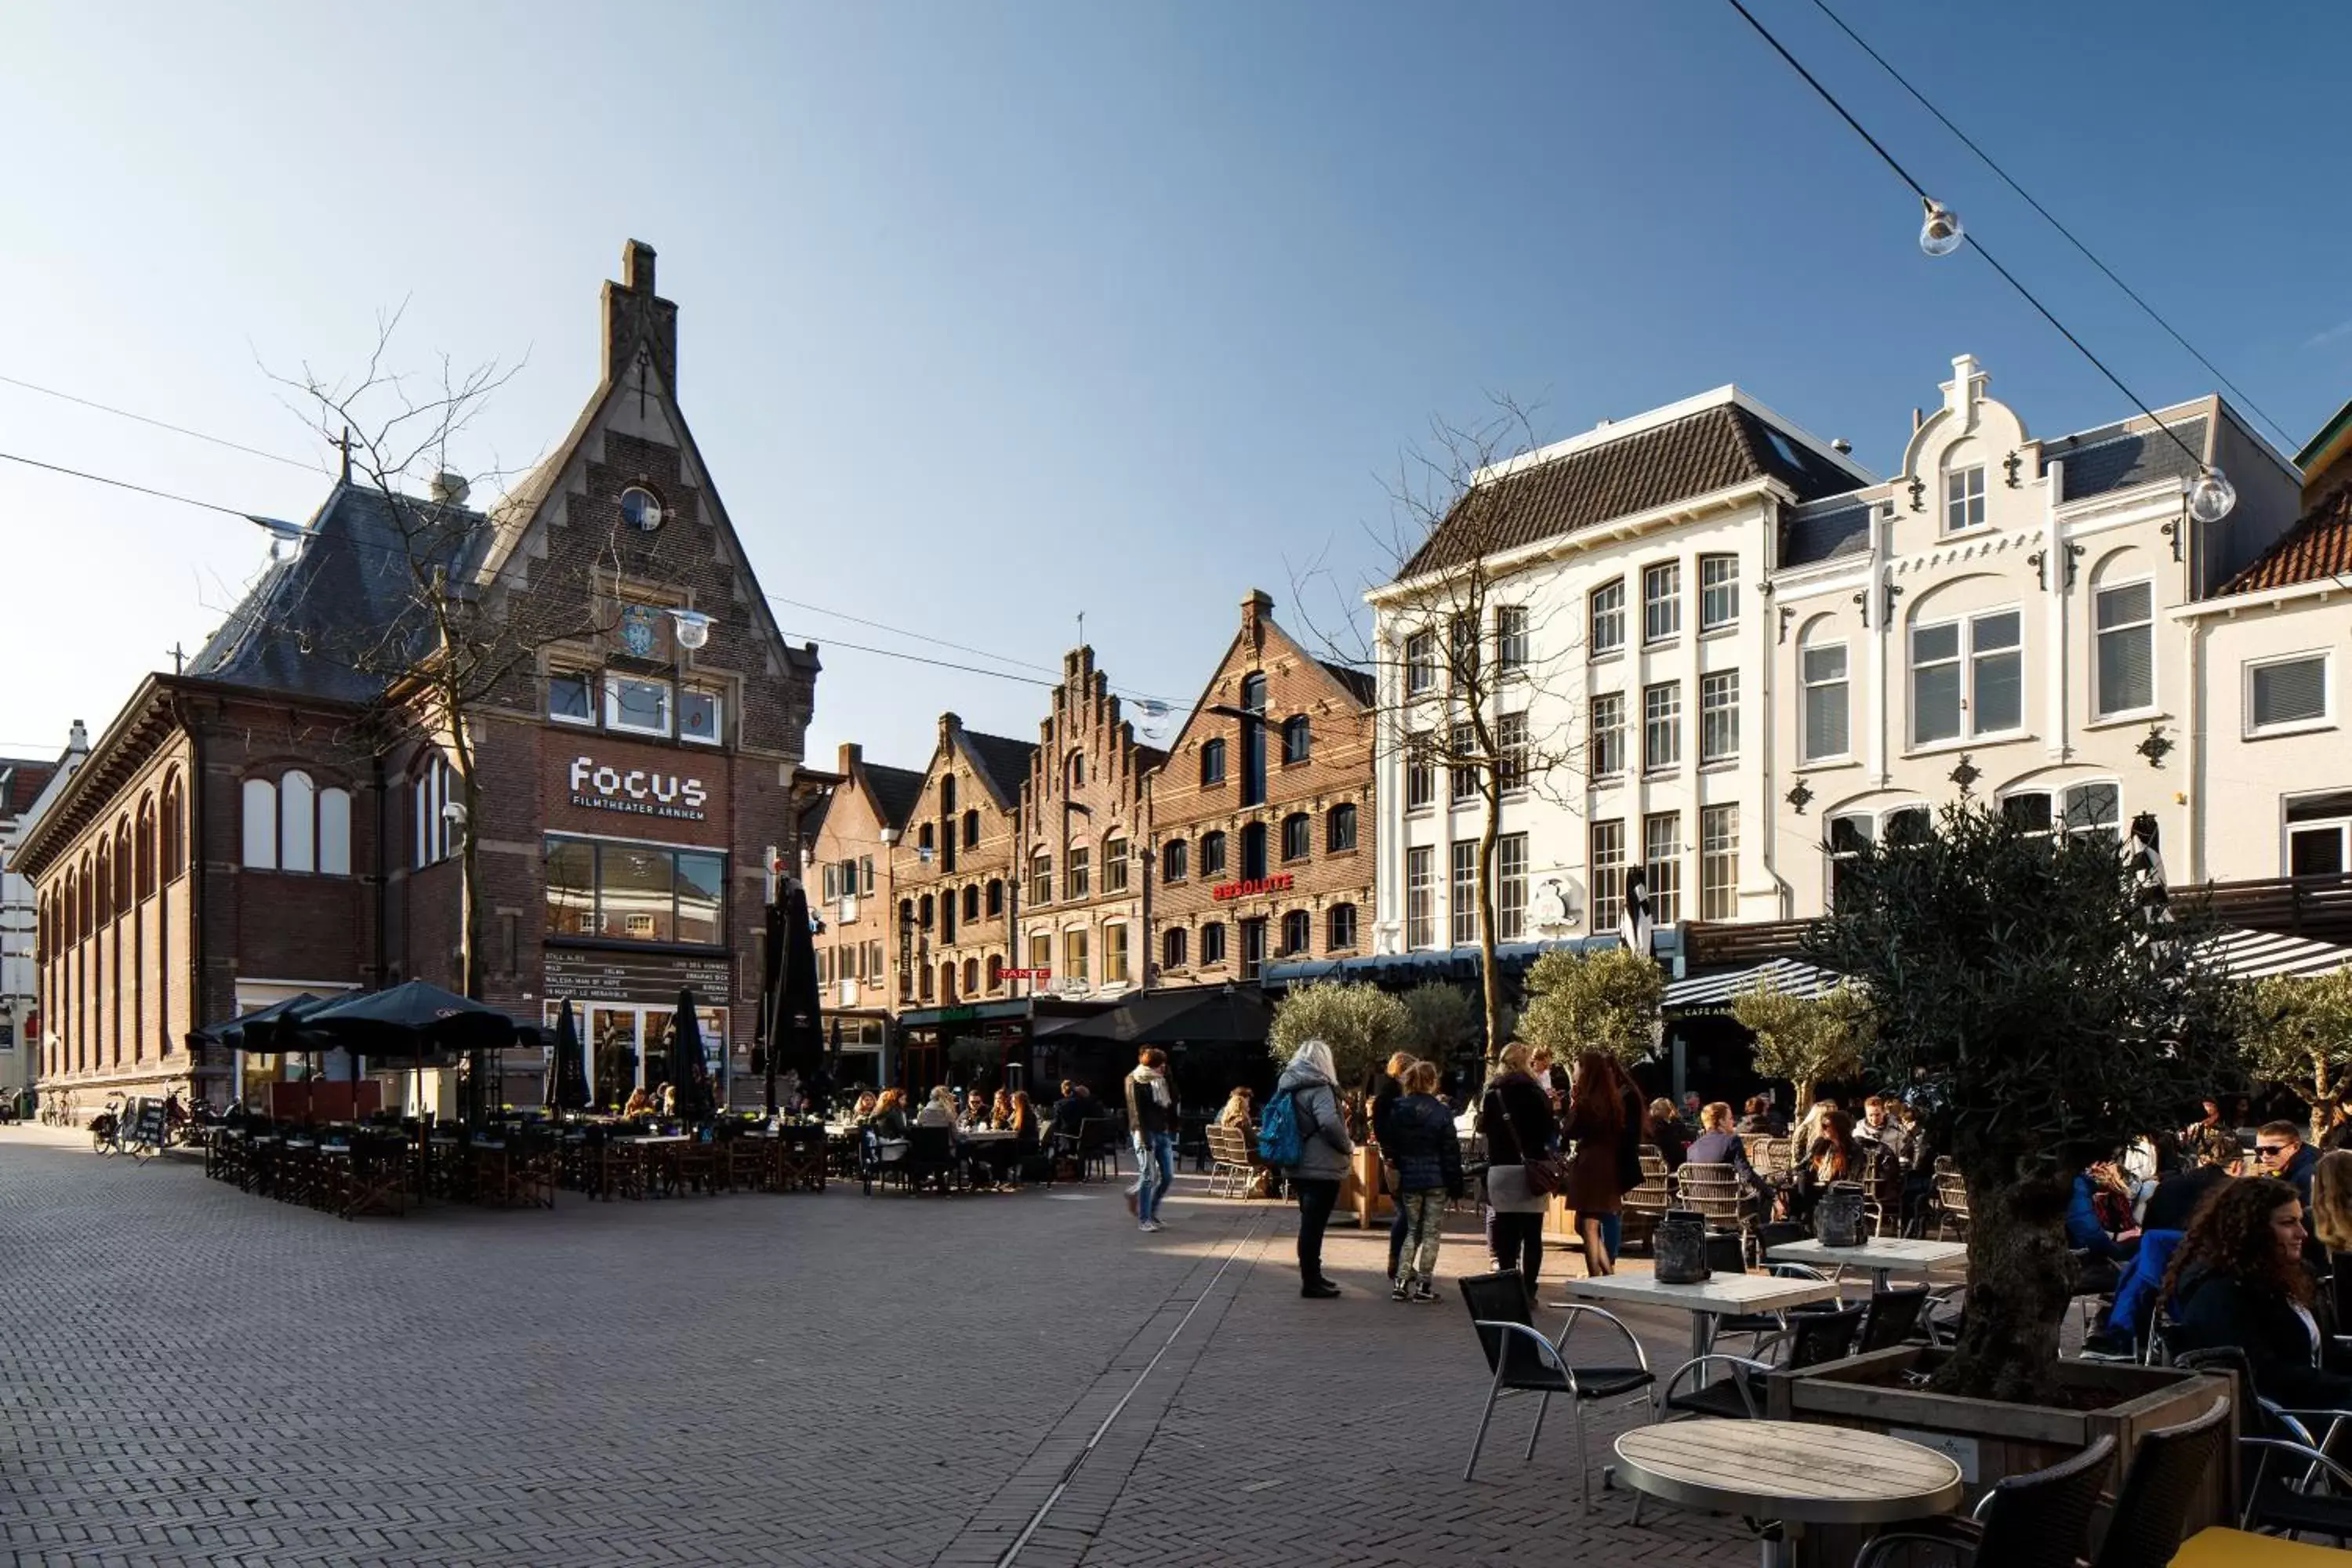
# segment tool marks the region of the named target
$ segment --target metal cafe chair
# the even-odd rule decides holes
[[[1505,1394],[1528,1392],[1538,1394],[1538,1411],[1522,1459],[1532,1459],[1551,1395],[1560,1394],[1570,1399],[1576,1442],[1580,1493],[1585,1511],[1592,1511],[1583,1416],[1585,1405],[1645,1394],[1655,1380],[1639,1340],[1621,1320],[1602,1309],[1580,1305],[1570,1309],[1568,1321],[1556,1340],[1548,1340],[1534,1327],[1521,1273],[1514,1269],[1461,1279],[1459,1285],[1493,1374],[1463,1479],[1471,1480],[1496,1404]],[[1588,1315],[1609,1324],[1622,1335],[1632,1352],[1632,1363],[1579,1363],[1570,1361],[1566,1343],[1580,1321]]]

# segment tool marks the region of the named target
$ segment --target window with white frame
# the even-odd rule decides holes
[[[1662,682],[1643,688],[1643,767],[1645,772],[1667,771],[1678,765],[1681,759],[1681,689],[1679,682]]]
[[[1433,804],[1435,790],[1431,742],[1427,731],[1417,731],[1407,737],[1405,745],[1406,805],[1408,810],[1426,808]]]
[[[1643,818],[1643,863],[1654,922],[1661,926],[1674,924],[1680,919],[1681,859],[1680,816],[1678,813],[1650,814]]]
[[[1916,744],[2013,731],[2021,727],[2021,616],[2012,608],[1934,625],[1915,626],[1911,630],[1913,741]]]
[[[2352,869],[2352,791],[2338,791],[2291,799],[2285,805],[2284,871],[2290,877],[2340,876]]]
[[[1353,903],[1339,903],[1330,907],[1327,913],[1327,929],[1326,946],[1328,952],[1352,952],[1358,945],[1358,909]]]
[[[2099,834],[2114,840],[2120,831],[2120,793],[2118,784],[2108,781],[2095,781],[2051,791],[2017,791],[2001,797],[2001,810],[2006,819],[2031,834],[2046,834],[2058,830],[2074,834]]]
[[[609,671],[605,678],[605,728],[620,731],[666,737],[672,732],[672,689],[667,681]]]
[[[1594,780],[1612,778],[1622,773],[1625,768],[1624,701],[1622,693],[1612,692],[1594,696],[1591,700],[1588,766]]]
[[[1982,525],[1986,520],[1986,474],[1982,464],[1948,470],[1946,476],[1945,500],[1945,531],[1953,532]]]
[[[1848,651],[1843,643],[1809,646],[1801,650],[1802,716],[1801,761],[1813,762],[1846,756],[1850,748]]]
[[[2099,589],[2095,601],[2095,711],[2101,716],[2127,713],[2156,706],[2153,659],[2153,583],[2142,580]]]
[[[1470,759],[1475,755],[1477,748],[1475,727],[1467,722],[1455,724],[1450,732],[1449,791],[1451,802],[1458,805],[1475,799],[1479,793],[1479,769]]]
[[[551,670],[547,677],[547,709],[549,719],[558,722],[591,727],[597,723],[595,706],[595,677],[592,672],[578,670]]]
[[[1667,562],[1645,567],[1643,573],[1643,641],[1651,645],[1677,637],[1681,628],[1680,602],[1680,563]]]
[[[723,699],[718,691],[703,688],[688,687],[679,693],[678,732],[681,739],[690,742],[715,745],[722,742]]]
[[[1620,578],[1595,589],[1590,596],[1589,653],[1595,658],[1622,651],[1624,641],[1625,585]]]
[[[1091,850],[1087,847],[1073,845],[1066,850],[1066,897],[1072,900],[1083,900],[1090,896],[1091,870]]]
[[[1729,921],[1738,917],[1738,806],[1735,804],[1704,806],[1701,811],[1700,876],[1700,919],[1707,921]]]
[[[1406,874],[1406,940],[1409,949],[1426,949],[1435,946],[1435,931],[1433,913],[1434,884],[1433,847],[1415,847],[1408,849]]]
[[[1626,857],[1625,825],[1622,820],[1594,821],[1590,827],[1590,872],[1591,882],[1591,929],[1597,932],[1613,930],[1622,917]]]
[[[1702,595],[1701,627],[1702,633],[1729,628],[1737,624],[1739,613],[1738,558],[1735,555],[1719,553],[1700,556],[1699,567]]]
[[[1474,689],[1479,672],[1482,629],[1474,615],[1465,611],[1454,613],[1448,622],[1449,671],[1453,687],[1457,693]]]
[[[1701,763],[1725,763],[1736,759],[1739,750],[1739,678],[1737,670],[1709,673],[1701,677]]]
[[[2315,652],[2246,664],[2245,729],[2247,735],[2324,726],[2330,714],[2328,654]]]
[[[1499,714],[1496,721],[1496,735],[1499,763],[1499,784],[1504,793],[1526,790],[1530,781],[1529,737],[1528,716],[1525,712]]]
[[[1421,696],[1434,690],[1436,668],[1434,632],[1423,630],[1409,634],[1404,642],[1405,685],[1408,696]]]
[[[1450,846],[1450,923],[1452,942],[1457,947],[1476,942],[1478,913],[1477,843],[1474,840],[1456,840]]]
[[[1529,660],[1529,623],[1528,607],[1515,605],[1498,606],[1496,610],[1496,657],[1498,671],[1507,679],[1524,674]]]
[[[1504,942],[1524,941],[1528,903],[1528,836],[1523,832],[1498,836],[1496,849],[1496,941]]]
[[[1830,862],[1830,903],[1834,908],[1846,879],[1846,867],[1869,848],[1875,839],[1875,820],[1870,813],[1851,813],[1831,816],[1826,824],[1826,850]]]
[[[410,784],[413,813],[411,843],[414,867],[419,868],[447,858],[452,851],[453,826],[445,810],[456,795],[456,774],[437,750],[427,757]]]

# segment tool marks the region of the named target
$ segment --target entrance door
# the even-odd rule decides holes
[[[593,1094],[596,1104],[616,1109],[625,1103],[641,1080],[639,1074],[638,1009],[593,1005],[586,1010],[593,1074]]]

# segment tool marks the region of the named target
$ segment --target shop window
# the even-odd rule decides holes
[[[717,945],[725,940],[725,856],[651,845],[634,845],[549,837],[542,850],[550,934],[617,941]]]

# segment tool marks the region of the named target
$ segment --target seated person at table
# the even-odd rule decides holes
[[[638,1086],[630,1095],[623,1110],[623,1116],[633,1118],[637,1116],[652,1114],[656,1109],[656,1100],[646,1086]]]
[[[882,1091],[876,1102],[870,1121],[871,1127],[878,1139],[887,1142],[902,1142],[907,1139],[908,1123],[905,1110],[905,1090],[895,1087]]]
[[[1004,1129],[1014,1132],[1016,1145],[1026,1151],[1034,1151],[1040,1140],[1040,1125],[1029,1096],[1025,1091],[1015,1091],[1009,1097]]]
[[[1832,1184],[1861,1181],[1864,1162],[1852,1135],[1853,1120],[1840,1110],[1817,1106],[1815,1121],[1821,1131],[1810,1145],[1806,1158],[1789,1180],[1788,1211],[1790,1218],[1810,1225],[1820,1200]]]
[[[870,1090],[858,1095],[854,1106],[845,1120],[854,1124],[862,1125],[871,1120],[876,1113],[879,1103],[878,1096]]]
[[[992,1130],[1002,1131],[1010,1129],[1012,1119],[1012,1098],[1006,1090],[1000,1089],[995,1093],[989,1108],[988,1125]]]
[[[1732,1130],[1731,1109],[1727,1102],[1716,1101],[1702,1108],[1701,1115],[1702,1133],[1688,1145],[1685,1163],[1729,1165],[1745,1188],[1760,1197],[1767,1192],[1767,1184],[1749,1161],[1742,1137]]]
[[[945,1086],[934,1087],[927,1102],[916,1115],[916,1125],[943,1127],[953,1130],[960,1126],[957,1103],[952,1090]]]
[[[1071,1090],[1055,1109],[1051,1130],[1056,1136],[1066,1136],[1074,1142],[1079,1137],[1085,1121],[1102,1119],[1106,1114],[1101,1103],[1094,1099],[1087,1084],[1073,1084]]]
[[[1228,1100],[1216,1117],[1216,1125],[1239,1128],[1246,1131],[1255,1125],[1251,1090],[1245,1087],[1236,1087],[1232,1090]]]
[[[959,1115],[959,1124],[963,1131],[986,1130],[989,1125],[989,1100],[984,1091],[975,1087],[968,1091]]]
[[[1749,1098],[1745,1103],[1744,1113],[1734,1131],[1743,1134],[1759,1134],[1776,1137],[1784,1135],[1784,1123],[1773,1110],[1769,1100],[1761,1095]]]
[[[1658,1149],[1670,1172],[1678,1168],[1687,1159],[1687,1139],[1680,1119],[1672,1101],[1662,1097],[1649,1103],[1643,1130],[1645,1141]]]
[[[2189,1149],[2189,1166],[2160,1179],[2142,1215],[2143,1234],[2162,1231],[2185,1231],[2198,1208],[2210,1194],[2231,1179],[2230,1168],[2241,1156],[2235,1134],[2218,1130],[2200,1134]]]
[[[2120,1268],[2137,1253],[2141,1231],[2131,1223],[2129,1199],[2117,1169],[2110,1162],[2096,1162],[2075,1177],[2065,1219],[2066,1238],[2069,1248],[2087,1255],[2089,1261],[2077,1289],[2084,1290],[2112,1289]]]
[[[2217,1191],[2193,1217],[2166,1279],[2163,1294],[2176,1325],[2172,1339],[2177,1349],[2234,1347],[2244,1352],[2257,1394],[2294,1411],[2352,1406],[2352,1376],[2323,1369],[2322,1353],[2326,1339],[2317,1315],[2316,1279],[2303,1257],[2306,1237],[2301,1196],[2290,1182],[2258,1176],[2233,1180]]]

